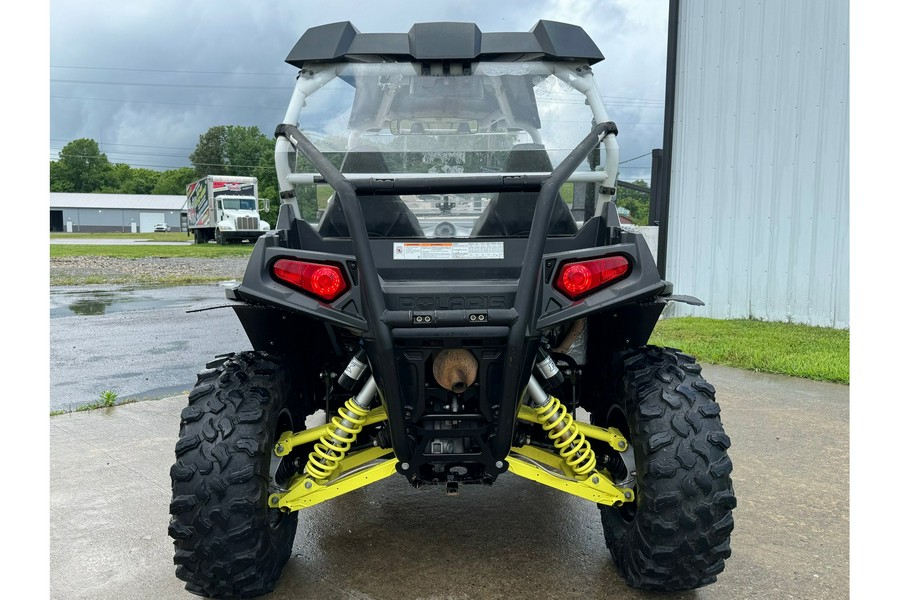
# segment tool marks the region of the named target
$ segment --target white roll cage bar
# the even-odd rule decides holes
[[[594,171],[577,171],[567,180],[574,182],[594,182],[602,185],[595,208],[598,215],[604,201],[612,199],[618,173],[619,151],[615,133],[604,136],[605,163],[596,167]],[[322,65],[321,69],[302,69],[299,74],[283,122],[287,124],[299,124],[300,113],[308,97],[339,75],[340,71],[345,64],[333,65]],[[584,95],[596,123],[609,122],[609,117],[590,68],[574,69],[567,65],[551,62],[551,73]],[[296,199],[293,195],[294,185],[316,183],[322,179],[320,173],[292,173],[289,156],[294,150],[286,137],[278,136],[275,147],[275,163],[280,192],[287,194],[288,198],[284,202],[292,205],[296,214],[301,214]],[[440,179],[442,174],[391,173],[389,179],[401,180]],[[385,173],[345,174],[348,180],[388,179]],[[540,133],[527,127],[533,139],[540,141]],[[456,173],[443,175],[447,177],[458,177],[466,175]],[[506,100],[498,95],[498,100],[503,108]],[[521,63],[523,70],[529,67],[529,63]],[[549,173],[527,173],[531,175],[549,175]],[[490,63],[481,63],[482,68],[489,67]],[[511,112],[507,104],[505,112]],[[513,173],[512,175],[523,175],[526,173]]]

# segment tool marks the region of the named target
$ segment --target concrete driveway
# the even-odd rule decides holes
[[[739,599],[843,599],[849,596],[849,512],[848,387],[706,365],[703,373],[716,387],[726,430],[732,439],[733,480],[738,500],[732,544],[733,554],[717,583],[690,593],[663,595],[640,592],[627,587],[617,575],[604,544],[598,511],[594,505],[508,474],[491,487],[464,487],[458,497],[446,497],[441,487],[413,489],[400,475],[302,512],[292,556],[271,599],[428,599],[432,600],[634,598],[677,600]],[[184,396],[54,417],[50,421],[50,584],[51,598],[105,600],[193,598],[174,576],[172,544],[166,533],[170,492],[169,474]]]

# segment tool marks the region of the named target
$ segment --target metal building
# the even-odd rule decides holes
[[[678,306],[672,314],[730,318],[754,318],[842,328],[849,327],[849,57],[849,1],[841,0],[670,0],[669,76],[664,146],[671,165],[662,184],[669,192],[669,224],[659,237],[666,243],[665,276],[675,283],[676,292],[697,296],[707,304],[701,308]]]
[[[68,193],[50,192],[50,231],[71,232],[132,232],[145,233],[152,232],[157,224],[164,223],[168,225],[171,231],[187,231],[186,227],[185,196],[175,195],[106,194],[96,193]]]

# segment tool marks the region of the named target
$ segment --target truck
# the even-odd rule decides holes
[[[292,556],[299,519],[318,536],[325,560],[344,560],[328,553],[328,536],[357,535],[360,548],[372,543],[416,553],[414,522],[398,513],[395,531],[348,532],[344,512],[385,509],[359,495],[322,512],[315,507],[391,476],[417,487],[442,486],[451,497],[516,475],[599,507],[578,532],[561,518],[570,505],[553,506],[524,486],[515,505],[498,507],[493,535],[524,544],[527,519],[507,518],[528,503],[539,502],[547,522],[559,519],[559,535],[534,548],[532,565],[510,565],[510,577],[558,577],[559,590],[570,590],[563,574],[542,569],[542,556],[557,551],[575,559],[589,545],[605,549],[627,585],[653,591],[688,591],[714,582],[729,559],[736,501],[729,447],[714,386],[705,380],[694,356],[649,342],[657,321],[669,303],[703,304],[698,298],[673,293],[675,284],[663,279],[642,233],[622,226],[615,201],[619,163],[618,130],[600,95],[602,53],[578,25],[541,20],[528,32],[483,33],[474,23],[415,23],[407,34],[362,33],[348,21],[312,27],[299,39],[285,61],[299,72],[284,120],[275,127],[274,159],[281,203],[275,227],[257,240],[240,284],[229,286],[213,309],[234,310],[251,346],[222,351],[202,369],[182,411],[173,465],[169,533],[173,539],[175,574],[191,593],[214,598],[251,598],[271,591]],[[611,597],[619,589],[600,582],[608,570],[597,556],[597,584],[568,597]],[[463,523],[447,547],[446,557],[465,556],[472,544]],[[364,569],[392,567],[350,560],[344,572],[355,581],[364,581]],[[423,557],[422,585],[441,585],[441,570]],[[567,203],[562,187],[570,182],[583,200],[583,206]],[[281,597],[302,596],[302,590],[282,590]],[[459,572],[479,570],[465,559]],[[429,595],[420,589],[397,595]]]
[[[193,234],[195,243],[206,243],[214,239],[219,244],[246,241],[254,242],[271,227],[259,217],[258,182],[255,177],[209,175],[189,184],[186,189],[186,205],[189,235]]]

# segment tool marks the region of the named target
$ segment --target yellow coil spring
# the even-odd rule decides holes
[[[558,398],[550,396],[550,400],[546,405],[536,408],[537,418],[544,430],[548,432],[548,436],[553,442],[560,455],[576,475],[585,477],[593,471],[597,463],[596,456],[585,436],[579,430],[577,424]],[[553,430],[562,425],[558,431]]]
[[[352,397],[338,411],[339,416],[335,416],[327,427],[327,431],[314,446],[306,466],[306,473],[317,479],[325,479],[335,470],[362,429],[370,410],[357,405]],[[342,421],[348,421],[350,425],[345,425]],[[339,430],[344,435],[338,435]]]

